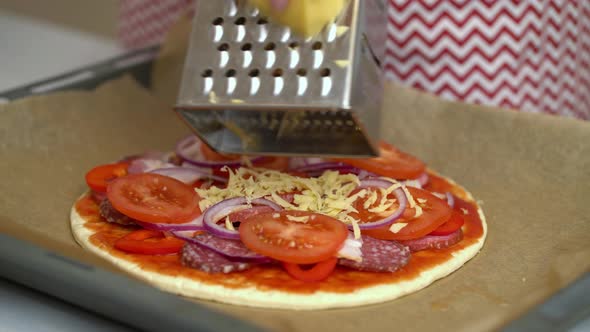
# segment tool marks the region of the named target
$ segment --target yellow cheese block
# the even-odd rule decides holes
[[[271,7],[270,0],[249,0],[251,4],[258,8],[262,14],[269,17],[273,22],[284,25],[289,27],[297,34],[304,37],[310,37],[315,35],[321,31],[325,26],[336,18],[343,10],[348,0],[290,0],[286,10],[278,12]]]

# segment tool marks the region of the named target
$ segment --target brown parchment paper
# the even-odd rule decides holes
[[[429,95],[389,84],[386,89],[383,119],[383,137],[424,160],[434,169],[451,177],[469,189],[482,203],[488,222],[489,236],[481,253],[455,273],[416,293],[391,302],[351,309],[304,312],[253,309],[205,302],[208,306],[279,331],[314,331],[318,330],[359,331],[417,331],[436,330],[473,331],[497,329],[570,283],[590,269],[590,123],[547,116],[519,113],[444,101]],[[106,263],[87,254],[75,244],[69,229],[69,211],[74,201],[85,189],[83,174],[92,166],[146,150],[170,149],[175,141],[189,132],[171,112],[186,42],[186,25],[180,24],[165,45],[162,57],[155,65],[153,94],[143,89],[129,78],[109,82],[93,92],[70,92],[34,97],[0,106],[0,231],[4,232],[89,263],[109,267]]]

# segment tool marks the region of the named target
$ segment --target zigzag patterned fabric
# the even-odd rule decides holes
[[[590,2],[586,0],[574,1],[537,0],[533,1],[455,0],[432,1],[420,0],[390,0],[386,71],[388,78],[454,100],[499,106],[533,112],[543,112],[590,120]]]
[[[590,0],[537,0],[531,1],[503,0],[389,0],[388,19],[387,57],[385,63],[386,77],[390,80],[433,93],[447,99],[497,106],[531,112],[540,112],[590,120]],[[121,0],[120,35],[125,45],[132,48],[139,47],[162,41],[168,28],[193,2],[189,0]]]

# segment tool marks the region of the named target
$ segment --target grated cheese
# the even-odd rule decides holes
[[[209,102],[212,104],[217,104],[218,102],[218,98],[215,92],[213,91],[212,90],[209,94]]]
[[[361,231],[357,221],[354,219],[350,222],[352,222],[353,229],[354,239],[360,239],[361,237]]]
[[[366,199],[363,206],[364,209],[369,209],[372,205],[376,203],[378,197],[377,192],[373,191],[370,191],[370,193],[368,197]]]
[[[417,205],[416,205],[415,209],[415,213],[413,217],[413,218],[417,218],[421,216],[423,214],[423,210],[421,206]]]
[[[417,218],[423,214],[423,210],[421,206],[417,204],[413,197],[405,185],[401,186],[407,198],[408,202],[410,208],[414,208],[415,209],[415,213],[413,217],[413,218]],[[417,198],[418,202],[420,202],[420,204],[424,204],[428,200]]]
[[[309,221],[310,217],[308,216],[302,216],[296,217],[298,216],[286,215],[287,219],[291,221],[303,223],[307,223]]]
[[[399,222],[391,225],[389,229],[392,233],[397,233],[402,229],[408,225],[408,223],[403,223]]]
[[[381,178],[393,184],[388,188],[380,188],[372,190],[362,189],[353,194],[360,184],[359,178],[353,174],[341,174],[337,171],[325,171],[321,176],[313,178],[304,178],[273,170],[241,167],[237,169],[226,167],[222,170],[229,173],[228,183],[224,189],[213,186],[204,189],[198,188],[194,189],[202,199],[198,205],[202,211],[221,201],[236,197],[245,197],[249,204],[253,199],[264,198],[270,200],[287,210],[307,211],[322,214],[335,218],[352,227],[355,238],[359,239],[361,234],[359,224],[360,220],[353,217],[350,213],[358,213],[353,204],[358,198],[367,198],[363,206],[372,213],[384,214],[392,209],[398,200],[387,197],[396,189],[402,188],[407,196],[410,207],[416,208],[416,216],[422,215],[422,209],[418,206],[405,186],[390,178]],[[292,194],[292,201],[287,200],[284,194]],[[289,220],[305,222],[308,220],[297,220],[292,215]],[[226,228],[234,227],[226,221]],[[274,214],[273,218],[278,218],[279,214]]]
[[[410,193],[406,186],[404,186],[402,185],[401,187],[405,194],[407,198],[409,205],[410,208],[414,208],[417,205],[413,197]]]
[[[279,205],[284,208],[291,208],[291,210],[294,206],[293,205],[282,198],[275,192],[272,192],[271,195],[273,201]]]
[[[318,178],[303,178],[272,170],[261,169],[241,168],[235,170],[225,169],[230,174],[226,189],[221,189],[217,187],[212,187],[205,189],[195,189],[199,196],[204,198],[199,202],[199,207],[204,210],[216,203],[226,199],[237,197],[245,197],[251,200],[259,198],[266,198],[276,203],[287,210],[300,210],[324,214],[332,217],[336,217],[343,213],[357,212],[352,205],[355,200],[366,195],[368,191],[362,190],[352,196],[351,194],[358,186],[360,181],[355,174],[340,174],[336,171],[327,171]],[[294,192],[300,192],[294,195],[293,204],[279,195]]]
[[[468,214],[468,210],[464,208],[461,208],[461,210],[465,216],[466,215]]]
[[[235,229],[231,221],[230,220],[229,215],[228,215],[225,220],[225,225],[226,229],[233,231],[235,231]]]
[[[446,200],[446,195],[441,193],[436,192],[432,192],[433,195],[441,199]]]
[[[242,164],[246,166],[247,167],[252,168],[253,166],[253,165],[250,158],[246,156],[242,156],[241,159]]]

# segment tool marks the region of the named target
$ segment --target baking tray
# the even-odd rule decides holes
[[[207,331],[260,331],[260,329],[248,323],[210,310],[197,304],[163,292],[125,277],[60,256],[28,243],[0,234],[0,264],[0,276],[25,286],[50,295],[95,313],[142,330]],[[10,101],[30,96],[68,90],[92,90],[107,81],[129,74],[142,85],[148,89],[151,84],[151,69],[159,50],[158,45],[135,51],[100,63],[68,72],[48,79],[5,91],[0,93],[0,101]],[[590,273],[587,273],[571,285],[505,327],[503,331],[590,331]],[[132,313],[112,309],[127,303],[138,303],[137,309]],[[104,288],[89,287],[96,278],[109,281],[110,287]],[[88,301],[95,297],[103,301]],[[68,278],[55,278],[57,274]]]
[[[153,62],[157,55],[159,50],[159,46],[154,46],[141,49],[95,64],[74,70],[43,80],[1,92],[0,93],[0,99],[6,102],[30,96],[68,90],[91,90],[97,87],[104,82],[126,75],[130,75],[142,85],[145,87],[149,87],[151,83],[151,70]]]

